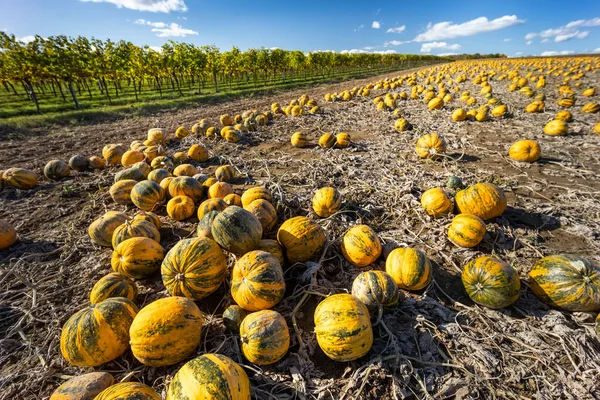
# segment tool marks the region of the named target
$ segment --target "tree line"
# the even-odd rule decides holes
[[[115,41],[81,37],[74,38],[61,35],[45,38],[37,36],[27,44],[17,40],[15,36],[0,31],[0,80],[7,93],[17,94],[16,86],[21,86],[40,113],[38,98],[39,92],[48,93],[65,101],[70,97],[76,109],[81,108],[78,95],[103,96],[111,105],[114,98],[122,94],[124,85],[129,93],[133,92],[137,102],[143,90],[156,92],[162,97],[164,90],[169,89],[183,96],[182,88],[196,88],[200,95],[209,83],[216,93],[220,86],[242,82],[255,86],[266,85],[271,82],[315,75],[323,76],[348,69],[363,69],[387,66],[400,66],[447,61],[447,59],[429,55],[387,54],[346,54],[331,52],[308,52],[261,48],[242,51],[236,47],[223,52],[214,45],[197,46],[192,44],[170,41],[157,51],[148,46],[139,47],[125,40]]]

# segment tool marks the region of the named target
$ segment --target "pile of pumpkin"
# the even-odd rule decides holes
[[[318,140],[318,146],[324,149],[329,149],[334,147],[342,149],[350,146],[351,142],[351,138],[349,134],[345,132],[341,132],[336,134],[330,132],[326,132],[321,135]],[[296,132],[292,134],[290,141],[293,147],[300,148],[305,147],[310,144],[310,140],[308,135],[303,132]]]

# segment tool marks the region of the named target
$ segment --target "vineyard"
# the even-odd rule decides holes
[[[600,120],[600,56],[456,61],[308,88],[292,89],[84,125],[64,125],[23,137],[0,137],[0,399],[386,399],[594,399],[600,397]],[[69,71],[75,92],[94,84],[93,96],[142,93],[201,84],[197,91],[217,90],[210,72],[166,72],[153,82],[153,72],[101,77]],[[231,79],[222,69],[217,78],[219,86],[254,84],[254,77],[239,69]],[[303,75],[297,67],[258,72],[257,82]],[[69,78],[42,77],[34,70],[36,93],[60,85],[69,88]],[[167,45],[161,53],[141,48],[142,54],[167,57]],[[14,87],[28,77],[6,78]],[[384,62],[388,56],[371,56],[376,62]]]
[[[242,52],[236,47],[222,53],[215,45],[198,47],[187,43],[170,42],[156,50],[147,46],[139,47],[125,41],[114,42],[82,37],[72,38],[61,36],[45,38],[38,36],[28,44],[21,43],[12,36],[0,31],[0,79],[4,89],[0,95],[0,119],[21,116],[105,107],[125,109],[133,104],[146,102],[163,103],[172,98],[182,101],[198,100],[222,93],[253,93],[260,89],[287,88],[316,83],[365,76],[447,61],[447,58],[427,55],[383,54],[347,54],[328,52],[314,52],[308,53],[278,49],[252,49]]]

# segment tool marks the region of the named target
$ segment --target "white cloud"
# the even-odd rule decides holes
[[[403,45],[404,44],[412,42],[410,41],[405,41],[391,40],[393,41],[388,41],[384,42],[384,47],[395,46]]]
[[[198,32],[190,29],[184,28],[180,25],[176,23],[172,23],[169,25],[163,22],[156,22],[148,21],[143,19],[139,19],[133,22],[139,25],[146,25],[152,27],[151,31],[157,33],[157,37],[183,37],[191,35],[198,35]]]
[[[530,41],[525,42],[527,43],[525,44],[530,45],[534,42],[530,40]]]
[[[375,29],[380,29],[381,25],[382,24],[378,21],[373,21],[372,24],[372,28]]]
[[[452,52],[449,52],[445,53],[441,53],[436,55],[442,57],[448,56],[451,56],[459,54],[457,53]]]
[[[566,50],[564,51],[546,51],[541,53],[540,56],[548,56],[567,55],[572,54],[575,52],[573,51]]]
[[[28,36],[16,37],[17,42],[18,41],[27,44],[34,41],[35,40],[35,36],[33,35],[26,35]]]
[[[390,28],[385,32],[388,33],[400,33],[404,31],[405,31],[406,27],[407,26],[403,25],[401,26],[396,27],[392,28]]]
[[[595,49],[594,48],[593,53],[600,53],[600,47],[599,47]]]
[[[542,39],[541,42],[542,43],[548,43],[549,41],[549,39],[545,38],[546,39]]]
[[[458,44],[448,44],[445,42],[432,42],[430,43],[425,43],[421,46],[421,50],[419,50],[423,53],[430,53],[432,49],[458,50],[462,47]]]
[[[364,49],[357,49],[343,50],[339,53],[344,54],[372,54],[370,53],[377,54],[396,54],[396,50],[389,50],[373,51],[373,52],[365,50],[366,48]],[[374,47],[370,47],[371,50]]]
[[[382,54],[396,54],[396,52],[397,51],[389,49],[391,50],[376,51],[373,53]]]
[[[104,3],[104,2],[113,4],[120,8],[124,8],[141,11],[160,12],[168,13],[172,11],[177,11],[184,12],[188,10],[184,0],[79,0],[83,2]]]
[[[458,37],[470,36],[482,33],[503,29],[514,25],[523,23],[525,20],[519,20],[516,15],[509,16],[507,15],[490,21],[485,17],[481,17],[459,24],[454,24],[448,21],[434,24],[429,23],[425,32],[418,35],[414,40],[418,42],[446,39],[452,39]]]
[[[516,56],[520,56],[523,55],[523,52],[516,52],[515,54]]]
[[[357,54],[364,53],[368,53],[370,52],[360,49],[351,49],[349,50],[343,50],[339,53],[344,54]]]
[[[511,42],[512,40],[512,38],[506,38],[505,37],[504,42]]]
[[[359,25],[356,29],[355,27],[354,32],[357,32],[363,29],[364,28],[364,24]]]
[[[277,50],[281,48],[277,47],[271,47],[268,49],[273,50]]]
[[[528,33],[525,37],[526,40],[530,40],[537,37],[544,39],[548,39],[554,38],[554,42],[561,42],[573,39],[584,39],[589,35],[589,31],[582,31],[578,28],[585,27],[596,27],[600,26],[600,17],[596,17],[588,20],[580,20],[572,21],[565,25],[557,28],[549,29],[536,33]]]

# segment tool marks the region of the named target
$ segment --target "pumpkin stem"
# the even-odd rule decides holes
[[[175,280],[178,281],[183,281],[185,280],[185,276],[184,273],[177,273],[175,276]]]

